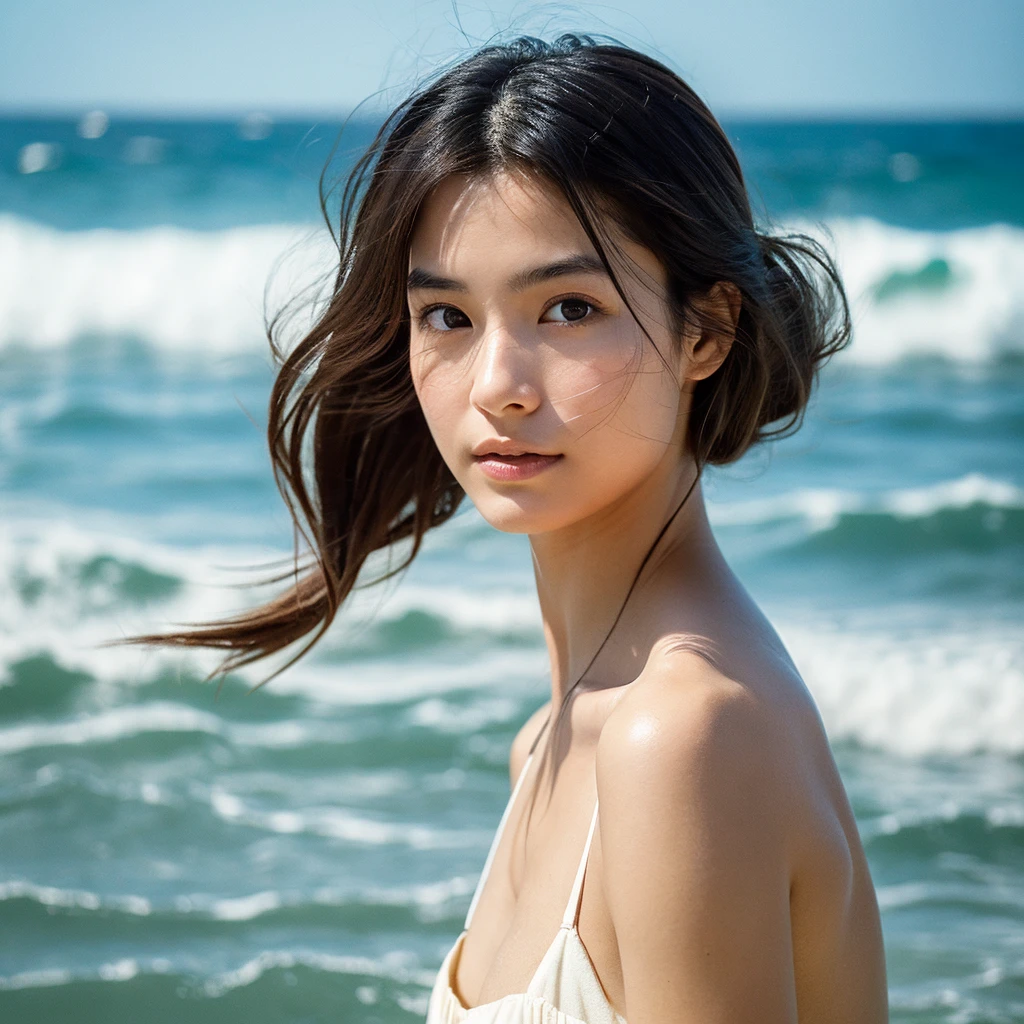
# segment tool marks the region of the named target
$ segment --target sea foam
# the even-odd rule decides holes
[[[206,232],[163,226],[123,232],[106,228],[67,233],[9,215],[0,215],[0,268],[6,287],[0,294],[0,349],[14,345],[51,350],[90,337],[131,338],[163,351],[223,354],[264,351],[264,288],[276,267],[267,295],[266,311],[271,314],[304,286],[330,280],[338,255],[324,226],[294,224],[251,226]],[[777,229],[805,231],[820,239],[837,258],[851,301],[855,327],[854,344],[839,358],[865,364],[889,364],[909,356],[937,356],[959,362],[983,362],[1007,353],[1024,353],[1024,229],[998,224],[946,232],[931,232],[899,228],[865,217],[813,222],[792,219]]]
[[[188,551],[89,530],[86,526],[37,521],[16,523],[0,541],[0,571],[9,584],[0,603],[0,685],[31,686],[19,664],[32,657],[47,657],[64,670],[84,673],[72,720],[10,723],[0,738],[0,748],[11,752],[39,746],[113,742],[143,733],[179,731],[217,736],[236,746],[289,748],[344,739],[344,731],[309,717],[314,707],[379,707],[404,702],[407,726],[439,732],[473,732],[514,718],[515,701],[543,695],[548,668],[535,597],[528,581],[509,578],[498,588],[457,579],[432,583],[415,577],[384,592],[363,592],[309,659],[271,681],[269,690],[250,695],[248,700],[291,699],[276,722],[236,722],[202,690],[166,692],[155,683],[171,664],[211,667],[213,655],[96,648],[95,643],[131,630],[164,628],[167,622],[203,621],[234,611],[254,597],[211,585],[227,575],[213,566],[249,563],[254,552],[207,548]],[[915,757],[926,753],[989,750],[1024,753],[1024,642],[1017,624],[1007,619],[938,608],[925,615],[913,606],[886,607],[873,617],[838,605],[829,619],[821,607],[765,606],[820,706],[830,736]],[[1021,492],[1001,481],[973,476],[928,488],[891,491],[880,496],[789,494],[772,503],[725,506],[711,517],[734,522],[769,521],[780,514],[808,515],[802,529],[827,532],[837,509],[868,506],[901,518],[924,517],[980,499],[1009,510],[1021,505]],[[346,652],[371,613],[384,630],[415,611],[444,629],[477,632],[479,643],[445,645],[400,661],[371,645],[354,655]],[[118,573],[77,586],[77,567],[101,557],[176,577],[179,587],[141,607],[120,596]],[[239,673],[244,681],[258,681],[267,670],[257,665]],[[519,632],[509,643],[497,642],[497,628]],[[457,530],[473,531],[471,521]]]

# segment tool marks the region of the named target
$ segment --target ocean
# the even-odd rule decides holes
[[[271,665],[202,684],[217,655],[96,646],[105,639],[223,615],[266,596],[253,569],[291,553],[291,523],[273,483],[262,430],[273,369],[262,327],[265,284],[271,307],[330,265],[316,188],[339,124],[259,115],[199,122],[97,114],[0,120],[0,1020],[12,1022],[414,1022],[422,1019],[433,974],[457,934],[508,792],[508,742],[550,690],[526,538],[492,531],[470,505],[430,540],[404,579],[362,593],[311,655],[259,689]],[[826,367],[799,433],[706,476],[709,515],[729,561],[777,627],[818,703],[859,825],[881,907],[894,1023],[971,1024],[1024,1021],[1024,147],[1024,123],[727,122],[761,217],[821,236],[837,255],[854,308],[855,342]],[[350,123],[331,164],[339,173],[374,133],[373,122]]]

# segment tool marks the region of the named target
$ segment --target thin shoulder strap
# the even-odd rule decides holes
[[[468,929],[474,912],[490,870],[499,842],[517,795],[522,785],[534,753],[532,748],[524,763],[498,825],[465,919],[464,930]]]
[[[563,927],[570,927],[575,928],[578,922],[585,873],[592,841],[598,816],[598,804],[596,800],[590,827],[569,899],[564,912],[562,922]]]

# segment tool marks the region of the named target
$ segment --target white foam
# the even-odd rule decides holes
[[[272,268],[279,259],[288,256],[271,297],[270,310],[300,287],[311,283],[329,263],[330,243],[325,228],[300,225],[245,226],[208,233],[172,227],[154,227],[131,232],[106,229],[63,232],[4,214],[0,218],[0,273],[5,281],[0,300],[0,347],[19,343],[35,348],[56,348],[90,335],[140,338],[161,349],[201,352],[264,351],[263,294]],[[153,147],[136,155],[141,159]]]
[[[141,651],[129,648],[96,648],[98,642],[153,627],[152,611],[142,608],[118,608],[116,600],[117,573],[100,574],[87,585],[74,582],[79,570],[94,559],[108,557],[174,578],[189,579],[190,569],[197,580],[217,578],[215,555],[202,565],[202,552],[178,551],[101,530],[93,530],[66,520],[8,520],[0,537],[0,578],[8,582],[0,591],[0,668],[37,653],[50,652],[69,668],[79,668],[103,678],[136,672],[142,657],[154,667],[180,663],[181,658],[164,651]],[[187,588],[178,605],[173,599],[160,605],[181,621],[224,613],[240,604],[238,597],[197,583]],[[31,580],[36,592],[27,602],[12,583]],[[262,551],[254,559],[267,557]]]
[[[364,975],[406,983],[430,984],[431,974],[418,968],[418,958],[412,953],[394,949],[378,959],[356,956],[314,953],[295,954],[283,951],[267,951],[248,961],[237,969],[221,973],[203,982],[203,992],[210,997],[219,997],[234,989],[245,987],[255,982],[269,970],[293,968],[300,965],[331,973]]]
[[[60,164],[62,157],[62,147],[58,144],[38,141],[27,144],[20,149],[18,156],[18,169],[21,174],[32,174],[55,169]]]
[[[1024,633],[1010,624],[973,620],[958,626],[947,622],[941,628],[921,629],[900,628],[899,624],[859,626],[848,618],[831,623],[810,624],[776,620],[776,625],[817,702],[831,741],[849,739],[911,758],[933,753],[962,754],[990,750],[1017,756],[1024,751]]]
[[[836,488],[799,488],[770,497],[730,502],[708,502],[709,519],[716,526],[754,526],[789,519],[801,519],[809,530],[816,532],[833,529],[843,514],[869,512],[892,515],[903,519],[926,518],[946,509],[962,509],[976,503],[985,504],[999,509],[1024,508],[1024,490],[1007,481],[972,472],[957,478],[912,488],[898,488],[873,494]]]
[[[286,551],[236,545],[182,549],[131,538],[101,517],[96,521],[35,518],[9,518],[0,537],[0,580],[33,582],[34,594],[26,601],[15,586],[0,587],[0,685],[5,667],[25,657],[47,652],[66,668],[87,671],[103,683],[153,677],[157,672],[187,666],[205,675],[221,658],[217,652],[126,647],[98,648],[97,643],[128,634],[169,629],[176,623],[211,621],[252,606],[270,594],[259,587],[241,592],[231,585],[254,576],[229,569],[289,556]],[[367,623],[394,621],[416,609],[448,620],[454,628],[521,630],[541,625],[531,589],[485,588],[451,585],[435,587],[410,580],[408,586],[397,584],[357,591],[332,630],[306,662],[272,681],[274,692],[301,694],[329,704],[375,704],[486,687],[497,672],[514,683],[525,675],[542,676],[547,668],[542,650],[489,651],[445,665],[420,660],[396,673],[393,659],[364,659],[339,669],[334,660]],[[178,593],[164,600],[128,605],[118,597],[119,570],[110,564],[86,585],[75,581],[81,568],[98,558],[110,558],[182,581]],[[220,732],[228,726],[220,720],[195,717],[189,709],[139,712],[138,708],[120,708],[89,726],[96,737],[168,727]],[[230,724],[232,743],[297,747],[316,738],[327,726],[285,721],[269,724]],[[0,735],[0,743],[73,742],[58,731]],[[469,709],[458,721],[468,730],[475,721],[508,714],[505,704]],[[272,670],[273,660],[240,670],[240,676],[254,684]],[[100,687],[92,696],[101,708],[123,700],[123,695]]]
[[[26,602],[11,585],[0,589],[0,666],[41,651],[96,676],[74,722],[12,723],[0,732],[0,750],[11,751],[44,745],[101,742],[163,730],[190,730],[221,736],[235,745],[299,747],[312,742],[339,742],[347,736],[343,722],[306,714],[266,723],[233,722],[215,713],[169,702],[133,703],[123,688],[175,664],[206,672],[220,659],[217,653],[94,648],[96,641],[124,632],[165,628],[169,622],[206,621],[255,602],[257,595],[209,585],[232,577],[219,566],[249,562],[268,553],[228,548],[181,550],[91,529],[86,523],[14,521],[0,538],[0,576],[8,581],[31,576],[43,582],[38,596]],[[830,735],[913,756],[933,751],[991,750],[1024,753],[1024,633],[997,610],[961,622],[953,608],[887,607],[871,624],[848,610],[831,621],[793,620],[789,610],[767,607],[820,705]],[[462,627],[529,629],[540,621],[532,586],[524,574],[497,591],[469,580],[434,587],[418,577],[392,587],[382,602],[372,590],[360,592],[333,632],[305,659],[269,683],[274,694],[299,696],[320,705],[371,707],[409,701],[408,724],[472,735],[491,723],[510,721],[525,700],[544,696],[550,669],[539,631],[536,645],[507,647],[491,642],[469,652],[460,644],[398,663],[388,652],[343,660],[347,634],[376,609],[377,621],[393,621],[415,607]],[[759,501],[711,505],[712,518],[720,523],[759,524],[794,516],[801,531],[826,528],[843,511],[871,509],[898,516],[924,516],[981,500],[998,507],[1024,507],[1022,490],[1006,482],[975,473],[927,487],[898,489],[873,495],[842,491],[795,491]],[[100,580],[100,594],[85,599],[73,583],[78,566],[103,553],[183,580],[177,596],[140,608],[112,607]],[[297,829],[359,842],[437,843],[437,836],[416,834],[401,826],[316,814],[302,818],[231,804],[227,794],[218,813],[278,833]],[[507,756],[495,739],[474,735],[481,756]],[[254,684],[272,669],[268,662],[239,673]]]
[[[498,697],[478,700],[468,706],[457,705],[437,697],[422,700],[412,709],[410,717],[413,724],[449,733],[474,733],[491,724],[508,722],[517,717],[521,709],[520,701],[507,697]]]
[[[826,225],[832,239],[816,224],[796,219],[786,224],[819,238],[836,257],[851,303],[854,325],[854,342],[839,358],[863,364],[887,364],[908,356],[941,356],[956,362],[978,363],[1007,352],[1024,353],[1024,229],[1002,224],[943,232],[930,232],[890,226],[868,217],[830,219]],[[902,295],[879,299],[874,290],[893,273],[915,274],[933,260],[945,260],[951,271],[951,284],[938,290],[906,290]]]
[[[324,972],[360,976],[367,975],[404,984],[430,985],[431,972],[418,967],[418,958],[412,952],[394,950],[377,959],[362,957],[308,952],[295,954],[283,951],[267,951],[246,962],[236,969],[216,974],[202,983],[202,991],[209,997],[221,996],[232,990],[252,984],[268,971],[276,969],[286,970],[301,966]],[[146,960],[126,958],[101,964],[94,970],[71,970],[60,968],[47,968],[27,971],[0,978],[0,990],[55,987],[70,984],[77,980],[98,979],[117,982],[130,980],[140,974],[167,974],[176,968],[165,956]],[[177,966],[184,976],[193,974],[190,965]]]
[[[11,585],[0,591],[0,662],[5,664],[38,651],[51,651],[65,664],[106,678],[136,674],[143,664],[147,674],[169,664],[203,664],[206,672],[216,663],[214,654],[116,648],[96,649],[95,643],[126,633],[166,628],[173,622],[208,621],[256,603],[260,590],[240,593],[226,585],[248,577],[227,568],[288,555],[284,550],[238,546],[211,546],[185,550],[130,538],[113,523],[103,525],[37,518],[31,520],[9,519],[0,541],[0,577],[9,580],[34,580],[39,590],[28,602]],[[539,609],[528,572],[502,575],[500,587],[487,582],[428,582],[414,571],[408,578],[355,593],[329,635],[318,645],[307,669],[274,680],[275,691],[316,692],[316,699],[342,703],[381,702],[442,695],[450,689],[483,687],[496,674],[539,678],[546,674]],[[834,528],[842,515],[859,512],[919,519],[979,502],[998,509],[1024,508],[1024,490],[1007,481],[975,473],[930,485],[871,493],[833,488],[799,488],[766,498],[709,503],[709,515],[715,527],[754,527],[792,520],[798,537]],[[393,622],[415,611],[438,617],[453,630],[536,636],[538,649],[484,651],[455,666],[418,660],[397,674],[392,661],[364,659],[339,671],[335,661],[368,625]],[[177,596],[131,608],[118,597],[119,573],[114,565],[94,576],[88,585],[70,583],[85,564],[104,557],[182,580]],[[427,540],[440,552],[471,540],[483,548],[505,543],[507,538],[480,527],[479,515],[462,516]],[[239,728],[235,741],[292,747],[309,738],[295,722]],[[467,711],[469,723],[492,712],[481,707]],[[258,665],[241,673],[255,682],[264,672]]]
[[[288,224],[241,227],[207,233],[163,226],[130,231],[101,229],[65,233],[6,214],[0,217],[0,270],[6,286],[0,293],[0,348],[18,343],[35,349],[58,348],[86,335],[139,337],[159,349],[197,353],[264,352],[263,290],[276,259],[289,256],[270,291],[270,311],[337,264],[337,254],[323,225]],[[839,358],[866,364],[887,364],[909,355],[939,355],[958,362],[980,363],[1007,351],[1024,352],[1024,229],[1001,224],[944,232],[929,232],[896,227],[865,217],[829,219],[825,224],[831,239],[818,224],[794,218],[779,228],[803,230],[821,239],[837,258],[853,306],[855,341]],[[940,291],[913,290],[881,300],[874,289],[893,273],[914,274],[935,258],[948,262],[952,282]]]
[[[223,738],[236,747],[283,748],[299,748],[317,742],[343,742],[352,736],[341,723],[285,721],[261,724],[239,724],[226,721],[213,713],[166,701],[152,701],[144,704],[113,708],[93,714],[79,714],[73,721],[52,723],[34,723],[0,728],[0,753],[14,753],[27,749],[109,743],[124,739],[161,732],[203,733]],[[159,791],[151,788],[140,792],[142,799],[149,803],[161,803]]]
[[[487,844],[488,833],[470,829],[443,829],[421,824],[376,820],[331,806],[306,808],[301,811],[284,810],[270,811],[249,806],[237,796],[215,785],[208,794],[213,813],[226,822],[277,834],[301,834],[321,836],[360,846],[404,846],[419,850],[477,848]]]
[[[211,914],[216,920],[233,921],[251,920],[261,915],[280,908],[282,904],[281,897],[277,892],[265,891],[244,897],[220,899],[214,902],[211,908]]]
[[[124,959],[101,965],[98,972],[101,979],[108,981],[126,981],[136,976],[140,970],[138,962],[132,958],[122,958]]]
[[[144,706],[112,709],[96,715],[80,716],[70,723],[36,723],[0,729],[0,753],[11,753],[38,747],[89,744],[100,742],[110,742],[144,733],[171,731],[202,732],[214,735],[221,734],[223,724],[217,716],[184,706],[163,702],[154,702]]]
[[[32,970],[5,977],[0,977],[0,990],[13,990],[31,988],[55,987],[68,984],[73,980],[72,972],[66,969],[58,968],[44,968],[36,970]]]
[[[471,589],[465,586],[410,582],[401,584],[376,603],[370,596],[361,602],[360,610],[373,608],[376,619],[394,620],[412,612],[422,611],[442,617],[455,629],[523,632],[541,628],[539,607],[529,579],[529,589],[513,590],[505,579],[500,588],[481,585]]]
[[[20,898],[32,899],[44,906],[90,910],[111,909],[138,916],[149,916],[152,911],[152,905],[148,899],[135,895],[127,895],[100,897],[97,893],[86,890],[74,890],[36,884],[25,880],[15,879],[0,882],[0,902]]]
[[[109,128],[109,117],[103,110],[92,110],[83,115],[78,124],[77,129],[79,136],[86,139],[96,139],[102,137]]]

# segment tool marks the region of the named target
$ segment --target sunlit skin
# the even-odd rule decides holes
[[[573,690],[566,727],[555,736],[553,770],[535,757],[520,800],[509,819],[458,963],[455,994],[470,1007],[524,990],[554,935],[598,796],[600,811],[584,887],[579,932],[609,1001],[632,1024],[845,1024],[887,1021],[885,972],[877,904],[854,819],[816,709],[780,639],[724,560],[709,525],[699,482],[661,542],[587,679]],[[552,699],[527,720],[512,745],[509,776],[513,783],[543,722],[586,667],[612,624],[645,552],[696,476],[685,430],[693,386],[719,368],[733,341],[733,331],[679,330],[668,311],[666,271],[654,253],[627,239],[610,219],[601,223],[615,244],[610,256],[635,318],[563,197],[536,178],[505,174],[446,180],[424,204],[409,250],[410,368],[427,424],[444,460],[482,516],[500,531],[528,534],[550,663]],[[556,458],[529,477],[506,479],[472,452],[491,438]],[[741,303],[735,287],[723,281],[695,300],[724,324],[735,325]],[[710,660],[685,648],[689,636],[701,636],[714,654]]]
[[[650,343],[605,272],[567,273],[521,288],[515,277],[580,257],[599,262],[584,230],[564,205],[522,177],[502,176],[500,185],[456,179],[443,186],[425,207],[411,246],[410,270],[446,280],[457,287],[410,289],[412,375],[423,410],[439,451],[483,517],[500,530],[530,534],[544,618],[556,637],[555,697],[577,677],[602,638],[649,543],[694,478],[694,462],[681,456],[691,384],[717,369],[728,350],[728,340],[687,338],[688,352],[676,352],[664,298],[665,272],[653,254],[619,236],[615,238],[633,262],[617,270],[631,302],[655,344]],[[471,452],[474,446],[492,437],[520,442],[530,450],[561,455],[557,463],[528,482],[501,484],[482,474]],[[713,544],[697,487],[672,530]],[[562,300],[590,304],[585,317],[561,304]]]
[[[428,207],[418,240],[439,232],[447,279],[467,287],[415,288],[410,295],[414,312],[411,347],[414,378],[435,439],[445,459],[483,516],[497,528],[538,537],[570,529],[576,536],[599,527],[592,519],[627,513],[630,502],[648,505],[651,494],[633,495],[646,485],[670,490],[685,474],[678,453],[684,427],[682,382],[664,368],[615,289],[589,244],[556,207],[542,212],[537,225],[521,220],[529,193],[511,181],[505,197],[486,187],[471,186],[454,201],[454,216],[441,225],[433,223],[452,184]],[[562,454],[558,466],[526,487],[495,487],[477,470],[469,453],[475,443],[495,436],[522,442],[533,451]],[[668,331],[651,290],[634,285],[631,297],[664,353],[671,354]],[[533,283],[515,281],[517,274],[564,263],[581,262],[592,259],[596,269],[564,273]],[[661,267],[641,247],[630,245],[632,253],[660,291],[664,287]],[[413,246],[413,265],[421,270],[432,261],[419,259],[419,246]]]

